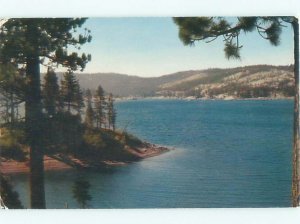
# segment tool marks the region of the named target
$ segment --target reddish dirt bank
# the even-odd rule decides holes
[[[125,165],[129,162],[119,161],[108,160],[100,161],[96,162],[95,160],[90,162],[69,156],[63,155],[55,155],[50,157],[48,156],[44,156],[44,168],[46,171],[53,170],[62,170],[78,168],[98,168],[104,165],[109,166],[116,166]],[[151,144],[145,144],[145,146],[141,148],[126,148],[125,150],[141,159],[144,159],[150,157],[157,156],[163,153],[170,151],[170,149],[164,147],[158,146]],[[6,174],[17,173],[29,173],[29,161],[24,162],[10,161],[0,161],[0,173]]]
[[[4,161],[0,162],[0,172],[5,174],[14,173],[25,173],[29,172],[29,161],[24,162],[10,161]],[[45,170],[58,170],[69,169],[73,168],[69,165],[67,165],[67,164],[52,158],[48,157],[49,156],[44,156],[44,166]]]
[[[157,156],[163,153],[170,151],[171,150],[165,147],[159,146],[153,144],[147,143],[145,143],[143,147],[137,148],[126,148],[127,151],[134,155],[135,155],[140,158],[143,159],[155,156]]]

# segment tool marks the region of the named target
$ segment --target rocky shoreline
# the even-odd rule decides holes
[[[100,161],[89,159],[80,159],[70,155],[57,154],[53,155],[44,155],[44,170],[47,171],[57,170],[80,169],[100,169],[105,167],[126,165],[135,161],[109,160],[100,160]],[[145,143],[142,147],[136,148],[132,148],[126,147],[125,150],[136,157],[136,162],[137,161],[151,157],[157,156],[166,152],[170,151],[171,149],[161,146],[153,145],[155,144]],[[6,160],[4,161],[0,161],[0,173],[5,174],[28,173],[30,172],[29,165],[29,160],[27,161],[20,162],[12,160]]]

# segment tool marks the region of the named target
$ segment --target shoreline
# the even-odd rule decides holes
[[[58,171],[67,170],[74,169],[72,170],[79,169],[100,169],[105,167],[122,166],[151,157],[158,156],[171,150],[169,148],[148,143],[146,143],[140,148],[132,148],[126,147],[125,150],[131,154],[137,157],[137,161],[122,161],[108,160],[92,161],[82,160],[73,156],[67,155],[55,155],[51,156],[45,155],[44,158],[44,171]],[[22,162],[15,161],[12,160],[8,161],[0,161],[0,174],[22,174],[29,173],[30,169],[29,168],[29,160]]]
[[[282,100],[292,100],[295,98],[293,97],[275,97],[277,98],[271,97],[266,97],[246,98],[236,98],[232,97],[218,98],[205,98],[183,97],[137,97],[133,98],[127,97],[123,97],[125,98],[116,98],[116,102],[126,102],[130,101],[149,100],[174,100],[193,101],[263,101]]]

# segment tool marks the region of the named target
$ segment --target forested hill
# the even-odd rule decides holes
[[[114,73],[76,74],[83,89],[96,89],[100,83],[106,92],[111,92],[116,96],[126,97],[129,96],[143,97],[152,96],[169,96],[186,97],[191,96],[213,98],[236,97],[240,98],[257,97],[281,97],[293,95],[293,66],[252,65],[251,66],[223,69],[216,68],[203,70],[195,70],[179,72],[159,77],[145,78]]]
[[[159,77],[144,78],[137,76],[131,76],[123,74],[111,73],[100,73],[86,74],[82,73],[80,74],[76,74],[82,88],[96,89],[100,83],[106,92],[110,92],[117,96],[155,96],[156,92],[160,90],[160,86],[163,84],[176,81],[181,80],[197,73],[199,71],[185,71]]]

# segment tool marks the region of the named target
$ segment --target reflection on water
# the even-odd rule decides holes
[[[72,187],[73,198],[78,202],[80,208],[88,208],[88,202],[91,201],[92,197],[89,192],[91,186],[89,182],[85,180],[81,179],[75,181]]]
[[[23,207],[20,200],[19,199],[19,195],[14,189],[10,182],[9,178],[5,177],[1,174],[0,175],[0,208],[2,208],[6,207],[12,209],[18,209],[23,208]]]

